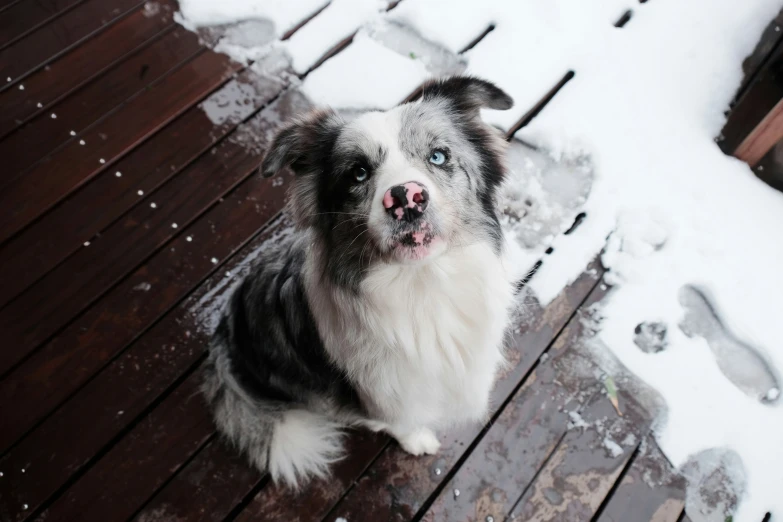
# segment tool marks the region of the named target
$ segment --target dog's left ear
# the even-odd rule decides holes
[[[330,154],[340,128],[342,120],[331,110],[316,110],[294,121],[279,132],[274,139],[261,164],[260,171],[264,177],[271,177],[287,166],[291,166],[296,174],[301,174],[317,170],[322,163],[323,158]]]
[[[501,110],[510,109],[513,105],[513,100],[509,95],[492,83],[478,78],[467,76],[456,76],[443,79],[434,80],[424,85],[421,98],[425,101],[441,98],[450,102],[458,112],[467,114],[472,117],[477,116],[480,108],[487,108]]]

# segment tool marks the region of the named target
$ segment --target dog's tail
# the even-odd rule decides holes
[[[236,447],[247,455],[251,463],[262,471],[268,471],[275,482],[284,482],[295,489],[313,477],[325,477],[328,473],[330,464],[340,459],[343,451],[341,425],[330,420],[327,416],[300,408],[288,408],[269,402],[255,400],[246,393],[230,371],[230,362],[224,348],[213,346],[211,352],[202,389],[212,410],[218,428]]]

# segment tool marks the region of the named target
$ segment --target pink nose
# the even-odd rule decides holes
[[[424,186],[417,182],[412,181],[392,187],[384,193],[383,202],[384,207],[394,219],[411,222],[419,218],[427,208],[429,196],[427,191]]]

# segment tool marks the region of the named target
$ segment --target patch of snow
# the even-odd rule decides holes
[[[289,40],[284,43],[284,48],[292,58],[293,69],[299,74],[303,74],[311,67],[329,50],[345,38],[349,36],[365,22],[384,10],[388,6],[384,0],[332,0],[326,8],[316,17],[295,33]]]
[[[188,23],[190,27],[201,27],[228,24],[249,20],[270,20],[274,25],[275,34],[279,37],[325,5],[328,0],[266,0],[262,2],[255,0],[179,0],[181,18]]]
[[[591,426],[585,421],[577,411],[568,411],[569,421],[567,427],[569,429],[585,429]]]
[[[143,282],[133,287],[134,290],[147,292],[148,291],[152,288],[151,284],[147,282]]]
[[[609,455],[613,458],[619,457],[623,452],[623,448],[608,435],[606,435],[602,442],[603,447],[607,450]]]
[[[365,31],[360,31],[355,37],[351,45],[308,75],[302,85],[302,91],[314,104],[329,106],[338,109],[388,109],[396,105],[429,77],[429,73],[422,62],[396,53],[374,40]],[[358,64],[362,64],[361,74],[350,73]],[[350,82],[346,82],[346,77],[350,77]]]

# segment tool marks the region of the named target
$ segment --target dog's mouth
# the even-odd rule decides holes
[[[423,222],[418,228],[410,230],[406,230],[393,236],[389,242],[391,252],[398,261],[406,262],[423,260],[438,254],[445,248],[445,241],[433,231],[432,225],[428,222]]]

